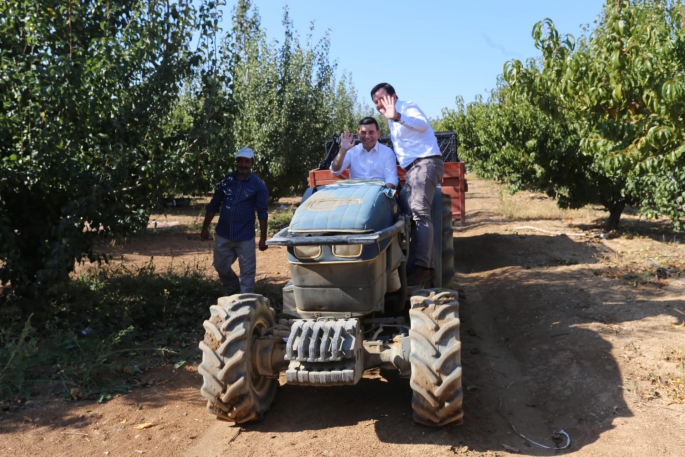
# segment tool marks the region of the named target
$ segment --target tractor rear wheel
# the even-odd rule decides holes
[[[203,358],[198,370],[203,377],[202,395],[208,400],[207,409],[219,418],[237,423],[261,420],[273,401],[276,393],[277,379],[260,375],[251,361],[251,353],[253,344],[256,339],[265,335],[269,329],[275,326],[275,312],[269,305],[269,300],[257,294],[239,294],[218,299],[218,304],[210,307],[211,317],[202,324],[206,331],[204,339],[199,345],[203,353]]]
[[[411,342],[411,351],[410,355],[411,369],[410,385],[413,391],[412,405],[414,422],[431,426],[441,426],[454,422],[461,423],[463,416],[462,404],[463,398],[458,292],[445,289],[421,289],[413,292],[411,299],[410,319],[411,323],[409,334]]]

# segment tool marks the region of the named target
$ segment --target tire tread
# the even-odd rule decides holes
[[[461,353],[461,344],[459,335],[460,321],[458,315],[458,292],[444,289],[423,289],[415,291],[411,299],[412,307],[410,311],[411,326],[409,334],[411,341],[411,350],[410,359],[412,370],[410,382],[413,392],[412,405],[414,412],[414,420],[419,423],[431,426],[440,426],[455,422],[461,422],[463,417],[462,403],[463,399]]]
[[[197,372],[203,376],[202,394],[207,400],[207,409],[222,419],[238,423],[242,423],[261,418],[271,405],[275,396],[277,380],[273,379],[269,380],[264,394],[260,396],[254,389],[248,368],[252,329],[257,321],[264,323],[269,328],[275,326],[274,311],[270,308],[268,299],[256,294],[239,294],[228,297],[219,297],[218,304],[210,307],[211,317],[203,325],[206,331],[204,340],[199,343],[203,356]]]

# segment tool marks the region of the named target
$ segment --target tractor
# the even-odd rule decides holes
[[[366,369],[376,368],[398,371],[400,376],[410,379],[414,421],[431,427],[461,422],[463,393],[458,293],[450,289],[453,274],[452,203],[450,195],[437,188],[432,206],[434,233],[434,277],[426,283],[410,287],[407,283],[407,269],[413,262],[412,223],[405,194],[386,187],[378,180],[340,180],[308,188],[289,225],[268,241],[268,245],[285,246],[292,280],[283,287],[282,310],[278,318],[268,299],[258,294],[240,294],[219,298],[217,304],[210,307],[210,318],[204,322],[205,336],[200,345],[203,356],[198,372],[203,376],[202,395],[208,400],[208,410],[219,418],[237,423],[261,420],[274,401],[280,377],[287,384],[319,387],[357,384]]]

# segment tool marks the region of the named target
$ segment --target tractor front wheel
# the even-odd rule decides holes
[[[202,362],[198,370],[203,377],[202,395],[208,400],[207,409],[221,419],[237,423],[261,420],[273,401],[276,393],[277,379],[260,375],[252,362],[251,352],[256,339],[265,336],[268,330],[275,326],[275,312],[269,305],[269,300],[257,294],[239,294],[228,297],[221,297],[216,305],[210,307],[211,317],[202,324],[206,331],[204,339],[199,346],[203,353]]]
[[[415,422],[430,426],[441,426],[454,422],[461,423],[463,416],[462,403],[463,399],[460,330],[458,292],[446,289],[421,289],[413,292],[411,299],[410,319],[411,323],[409,334],[411,342],[411,351],[410,355],[411,369],[410,385],[413,391],[412,405],[414,413],[413,418]]]

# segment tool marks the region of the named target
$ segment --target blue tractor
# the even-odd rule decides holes
[[[211,317],[203,323],[207,334],[199,345],[204,355],[199,370],[203,378],[202,395],[207,398],[209,411],[223,419],[239,423],[261,419],[274,400],[281,372],[285,372],[284,383],[307,386],[336,386],[357,384],[367,368],[397,369],[401,376],[409,378],[413,394],[412,404],[415,421],[432,427],[462,421],[462,369],[458,294],[441,284],[443,263],[450,269],[453,260],[450,197],[437,190],[433,206],[436,275],[431,284],[408,288],[406,270],[412,259],[410,215],[401,209],[407,205],[403,194],[398,198],[380,182],[348,180],[306,192],[289,226],[267,242],[271,245],[286,246],[292,279],[283,290],[283,318],[278,319],[267,298],[257,294],[240,294],[221,298],[210,308]]]

